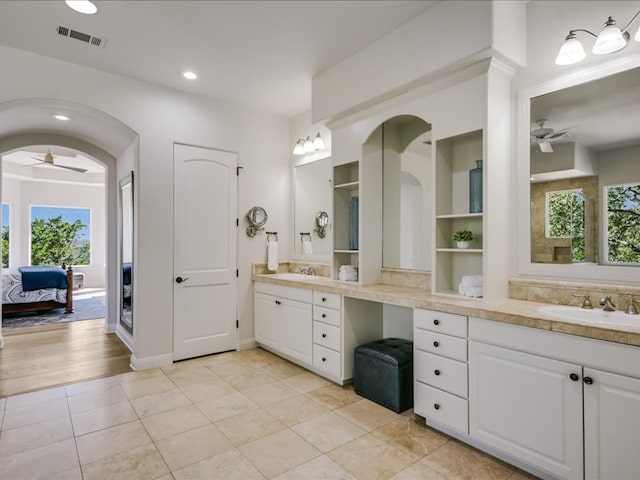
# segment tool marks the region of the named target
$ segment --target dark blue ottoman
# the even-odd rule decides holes
[[[354,369],[354,388],[356,393],[375,402],[399,413],[413,406],[413,341],[397,338],[386,338],[361,345],[355,348]]]

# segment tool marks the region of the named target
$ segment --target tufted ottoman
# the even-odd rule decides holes
[[[386,338],[361,345],[355,348],[354,369],[354,388],[356,393],[375,402],[399,413],[413,406],[413,341],[397,338]]]

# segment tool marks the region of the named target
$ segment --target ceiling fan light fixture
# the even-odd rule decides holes
[[[89,15],[97,13],[97,6],[88,0],[65,0],[66,5],[68,6],[76,12]]]
[[[629,37],[628,31],[623,33],[616,24],[615,20],[610,16],[598,36],[591,52],[598,55],[605,54],[614,53],[624,48],[627,44]]]
[[[57,120],[62,121],[67,121],[71,120],[71,117],[67,115],[63,114],[54,114],[53,117],[54,118]]]
[[[581,42],[576,37],[576,33],[571,30],[560,49],[555,61],[556,65],[569,65],[577,63],[583,60],[587,56]]]

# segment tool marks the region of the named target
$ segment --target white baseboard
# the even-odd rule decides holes
[[[238,346],[238,350],[245,350],[253,348],[256,348],[258,345],[253,337],[248,339],[240,340]]]
[[[115,330],[115,333],[130,351],[133,354],[133,339],[131,335],[123,326],[118,323]]]
[[[136,358],[134,354],[131,357],[131,368],[136,371],[141,370],[153,368],[167,367],[173,365],[173,353],[159,355],[150,357]]]

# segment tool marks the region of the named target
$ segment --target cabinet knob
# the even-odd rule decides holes
[[[326,338],[327,336],[327,334],[326,333],[322,333],[322,338]]]
[[[327,359],[324,357],[322,357],[322,362],[326,362]]]
[[[326,302],[327,300],[327,298],[326,297],[322,297],[322,302]]]
[[[437,403],[434,404],[434,409],[437,410],[441,409],[440,408],[440,405]]]
[[[434,347],[437,348],[439,347],[439,343],[438,341],[434,341],[433,344]]]
[[[584,377],[583,382],[588,385],[591,385],[593,383],[593,379],[590,377]]]
[[[322,314],[322,318],[326,318],[327,315],[324,313]]]
[[[433,324],[437,326],[440,323],[438,319],[434,319],[433,322]]]
[[[277,300],[275,302],[276,305],[281,305],[281,302]]]
[[[570,374],[570,379],[575,382],[579,380],[579,376],[577,374],[573,373]]]
[[[439,376],[441,372],[439,371],[441,370],[436,369],[435,371],[434,369],[434,374],[437,376]]]

